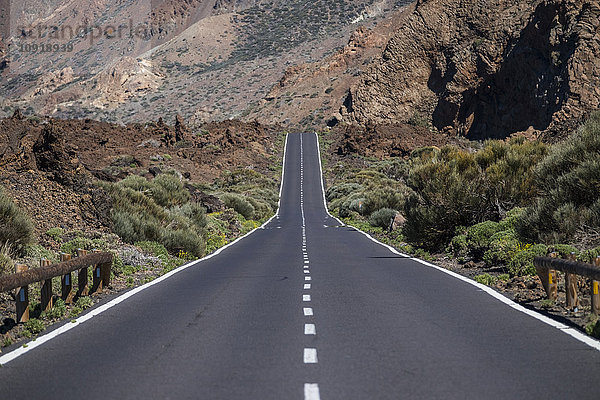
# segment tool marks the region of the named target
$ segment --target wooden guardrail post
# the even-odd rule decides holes
[[[23,286],[16,289],[16,323],[23,323],[29,320],[29,299],[28,286]],[[15,268],[15,272],[18,273],[26,271],[29,269],[27,265],[17,265]]]
[[[61,297],[66,304],[72,304],[73,294],[72,274],[70,272],[61,276]],[[71,254],[61,253],[60,256],[60,261],[63,262],[71,260]]]
[[[100,265],[102,281],[103,287],[107,288],[110,284],[111,271],[112,265],[112,261],[108,263],[104,263]]]
[[[91,292],[94,293],[102,293],[103,285],[102,277],[101,272],[101,264],[96,264],[98,265],[94,265],[92,269],[93,273],[93,277],[92,288]],[[93,251],[96,252],[98,251]]]
[[[41,288],[41,311],[48,311],[52,309],[53,305],[53,297],[52,282],[51,278],[44,281]],[[43,267],[51,265],[51,261],[46,259],[40,259],[40,267]]]
[[[557,300],[558,294],[558,280],[557,271],[552,269],[548,271],[548,296],[550,300],[555,301]],[[553,258],[558,258],[558,253],[555,252],[551,254],[552,259]]]
[[[94,266],[93,271],[93,276],[92,293],[102,293],[103,289],[109,286],[110,282],[110,271],[112,266],[112,262],[110,263],[105,263],[99,264]],[[94,250],[94,253],[99,253],[102,251]]]
[[[599,281],[591,279],[591,309],[592,313],[596,315],[600,315],[600,300]],[[594,264],[596,267],[600,267],[600,255],[594,259]]]
[[[565,281],[566,303],[568,309],[576,310],[579,306],[579,302],[577,290],[577,275],[569,273],[565,273]],[[575,253],[571,253],[568,257],[569,260],[574,261],[577,259]]]
[[[89,295],[88,282],[88,267],[84,267],[79,270],[78,275],[78,288],[77,295],[78,297],[85,296]],[[82,249],[77,249],[77,257],[81,257],[87,255],[89,251]]]
[[[538,275],[545,290],[549,299],[553,301],[557,300],[557,294],[558,290],[557,283],[557,274],[555,270],[551,270],[544,267],[536,266],[536,270]],[[551,253],[549,257],[555,258],[557,257],[557,253]]]

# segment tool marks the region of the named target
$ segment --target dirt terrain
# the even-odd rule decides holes
[[[161,121],[144,124],[118,125],[90,120],[71,120],[25,118],[18,112],[12,117],[0,121],[0,183],[15,200],[33,219],[38,236],[54,227],[87,231],[109,231],[111,199],[93,183],[96,179],[116,181],[132,173],[151,177],[163,171],[176,170],[192,183],[206,184],[211,182],[225,171],[248,167],[264,173],[272,163],[276,127],[267,127],[259,124],[234,121],[207,124],[197,131],[189,130],[180,117],[173,126]]]

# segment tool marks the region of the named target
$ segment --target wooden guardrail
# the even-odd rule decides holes
[[[534,265],[549,299],[555,301],[558,296],[558,278],[557,271],[565,273],[565,287],[567,308],[576,309],[579,307],[577,276],[581,276],[590,279],[591,287],[591,311],[593,314],[600,315],[600,294],[599,289],[600,283],[600,257],[596,257],[594,261],[594,265],[575,261],[575,253],[570,254],[568,259],[562,259],[558,258],[558,253],[553,253],[548,257],[534,257]]]
[[[71,258],[70,254],[61,254],[61,262],[51,265],[49,260],[41,260],[39,268],[29,269],[28,265],[16,265],[16,273],[0,277],[0,293],[16,289],[16,306],[17,322],[26,322],[29,318],[29,285],[38,282],[42,282],[40,299],[42,311],[50,310],[53,305],[52,278],[61,276],[61,297],[67,304],[71,303],[74,297],[86,296],[90,293],[101,293],[103,287],[107,287],[110,283],[110,273],[113,257],[111,253],[103,252],[96,252],[89,254],[86,250],[78,249],[76,258]],[[78,270],[78,287],[77,292],[73,293],[72,277],[71,273]],[[92,274],[93,278],[91,292],[88,287],[88,267],[93,267]]]

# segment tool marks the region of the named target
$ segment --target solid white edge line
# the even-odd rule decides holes
[[[178,273],[193,266],[218,255],[225,250],[260,229],[262,229],[272,221],[275,217],[279,215],[281,200],[281,196],[284,182],[285,162],[289,134],[286,134],[286,138],[282,163],[282,169],[280,195],[277,212],[263,224],[206,256],[198,260],[193,261],[169,272],[143,285],[133,289],[98,307],[75,319],[44,335],[38,337],[24,344],[20,347],[0,357],[0,365],[6,364],[24,354],[36,348],[62,334],[69,331],[74,328],[100,314],[115,306],[138,293],[161,282]]]
[[[320,400],[320,396],[318,384],[314,383],[305,383],[304,386],[304,399],[307,400]]]
[[[374,238],[367,233],[355,227],[351,226],[354,229],[376,243],[387,248],[390,251],[395,254],[415,261],[421,264],[435,269],[478,288],[503,303],[510,307],[557,329],[571,336],[577,340],[593,348],[600,352],[600,341],[590,337],[575,329],[532,310],[528,309],[497,292],[491,288],[452,271],[443,268],[425,261],[400,252],[391,246],[383,243]],[[317,147],[319,158],[319,164],[321,175],[321,183],[324,205],[326,212],[330,217],[335,219],[343,226],[347,226],[345,223],[330,214],[327,207],[323,182],[323,175],[318,134],[314,133],[317,141]]]

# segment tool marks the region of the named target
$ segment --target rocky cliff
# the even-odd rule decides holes
[[[591,111],[600,105],[600,6],[597,0],[419,0],[413,12],[402,21],[380,57],[375,60],[357,84],[352,87],[341,111],[346,121],[361,124],[371,123],[386,124],[425,118],[440,131],[463,135],[473,139],[502,138],[516,132],[529,131],[555,136],[575,125]]]

